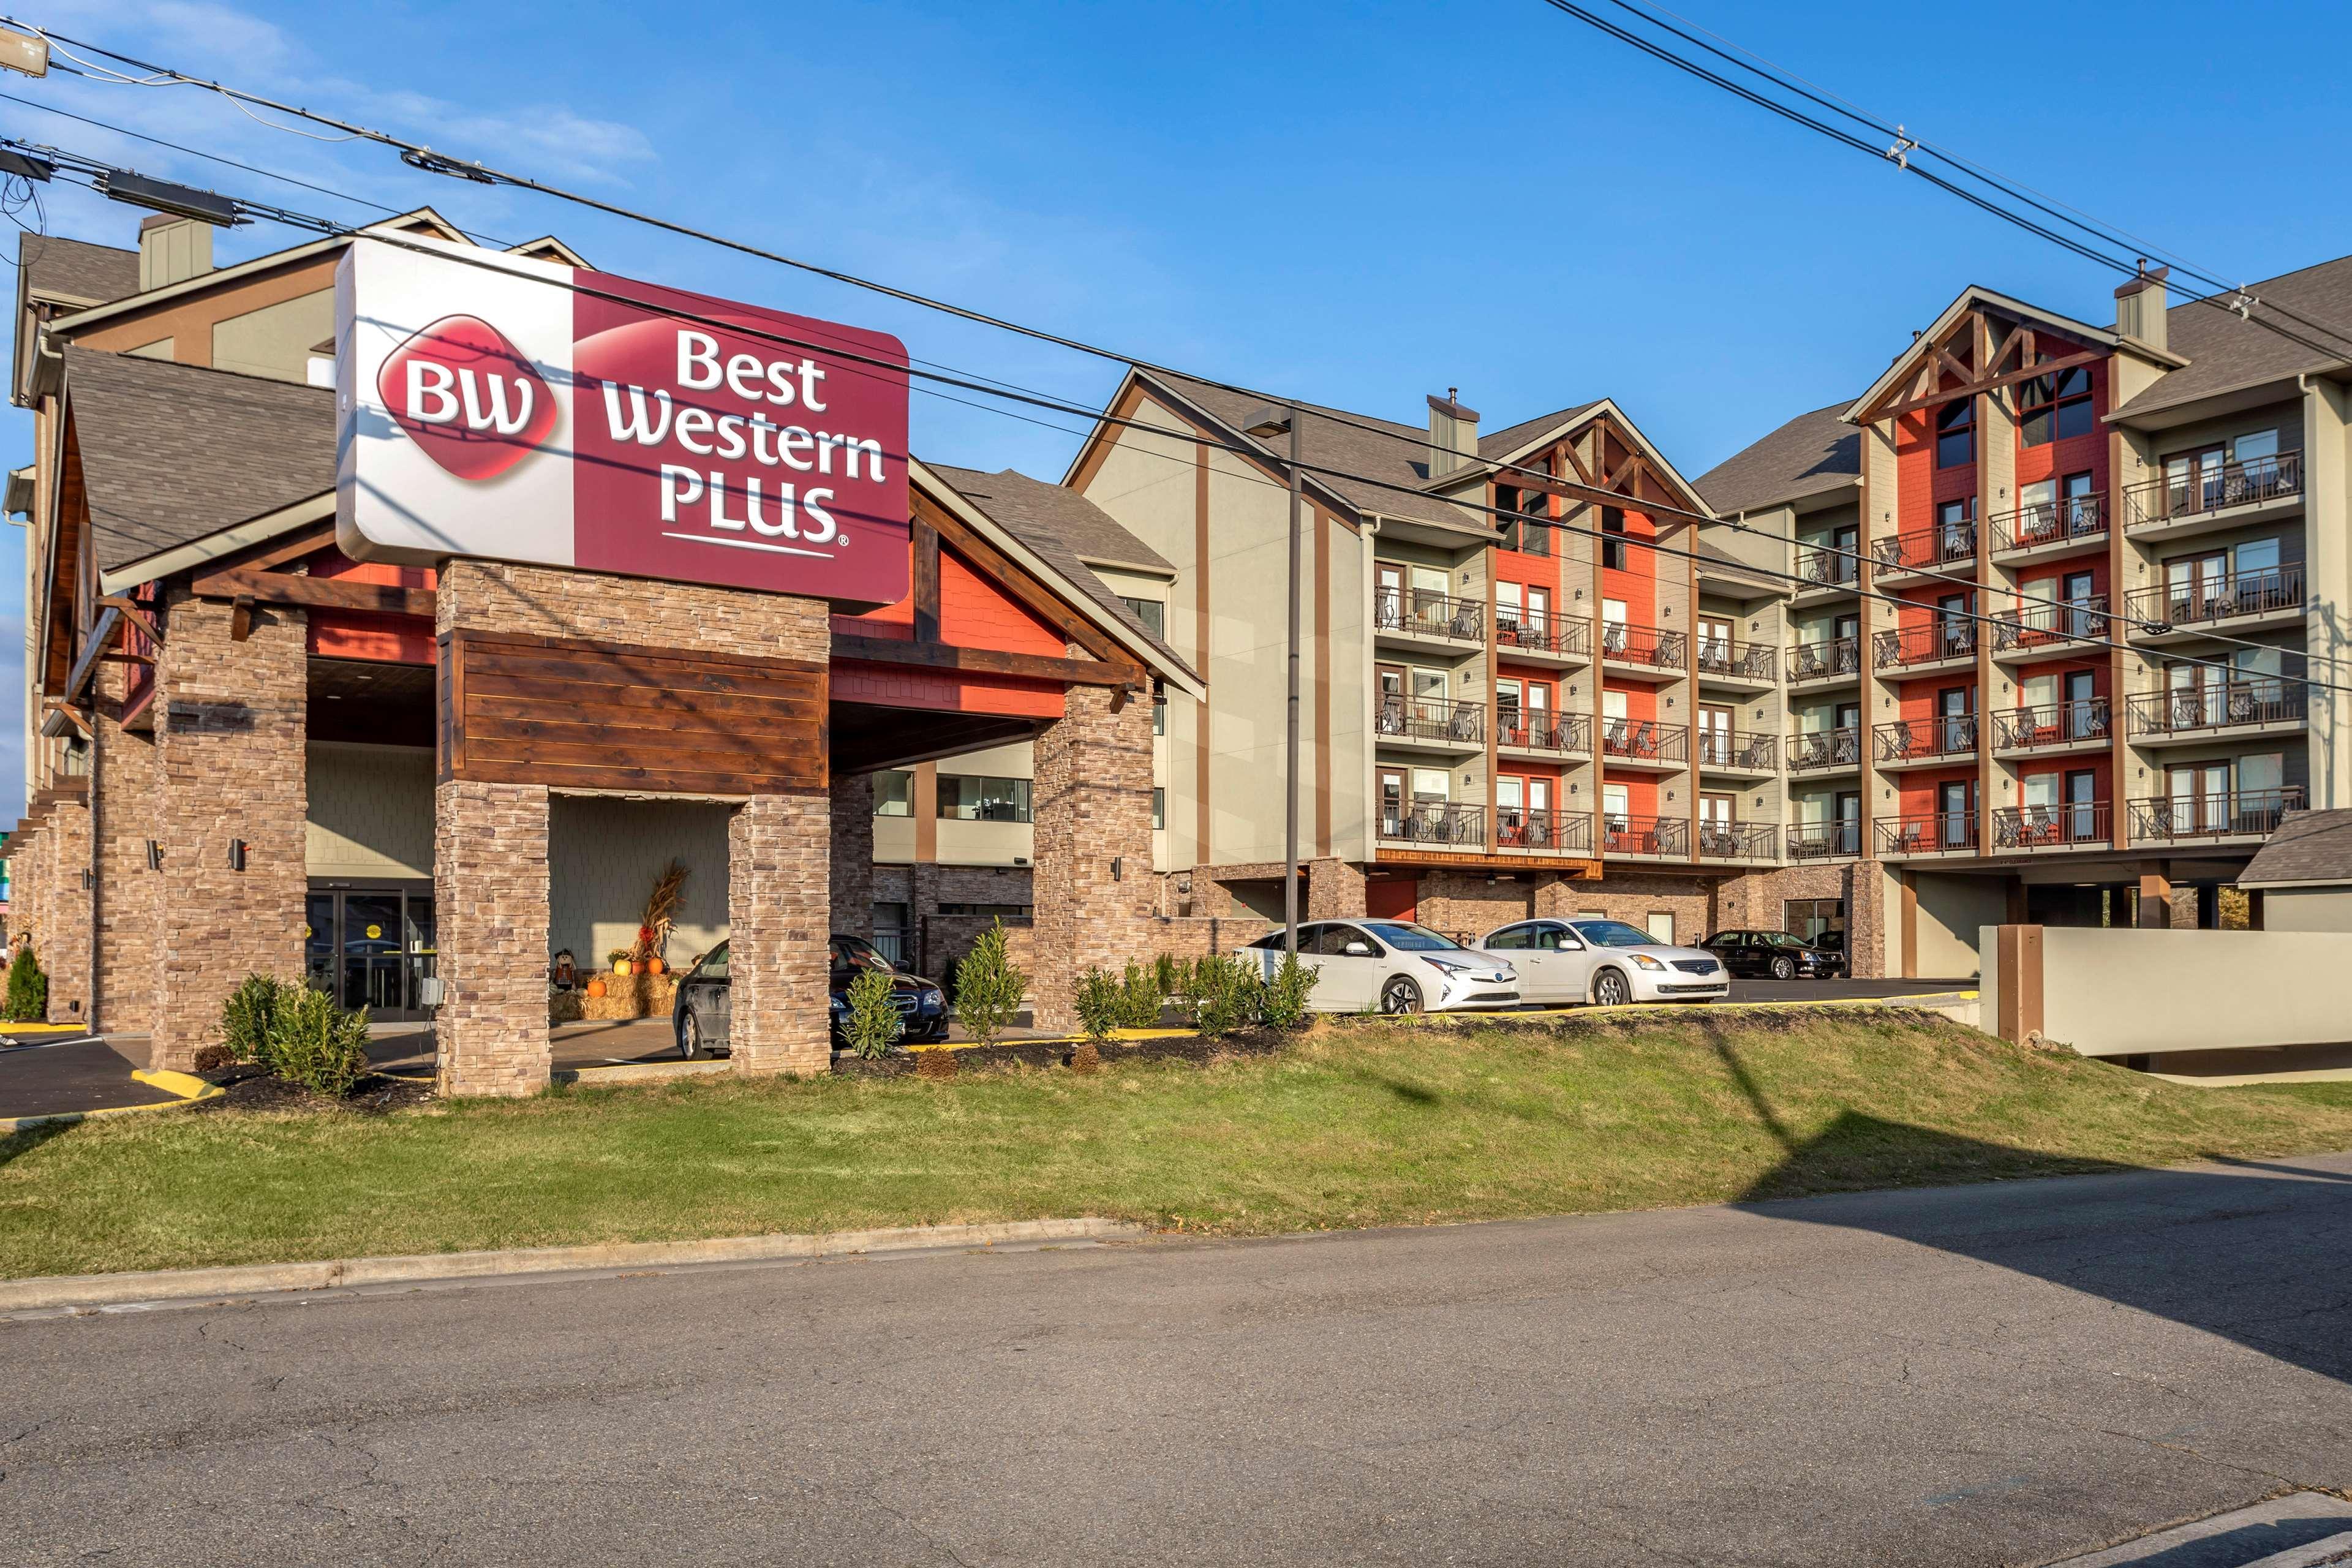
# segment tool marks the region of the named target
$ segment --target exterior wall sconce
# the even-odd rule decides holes
[[[90,890],[94,889],[95,879],[93,870],[85,867],[81,872],[81,884],[84,890]]]
[[[245,840],[233,838],[228,843],[228,866],[231,870],[240,872],[246,870],[247,856],[247,844]]]
[[[145,857],[147,868],[151,870],[161,870],[163,864],[163,856],[161,847],[158,841],[150,839],[145,842]]]
[[[1111,861],[1111,871],[1112,879],[1115,882],[1122,879],[1123,874],[1123,857],[1114,857]]]

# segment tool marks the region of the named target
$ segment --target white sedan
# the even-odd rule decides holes
[[[1519,974],[1521,992],[1527,1002],[1551,1005],[1717,1000],[1728,995],[1729,975],[1718,957],[1703,950],[1660,943],[1646,932],[1622,921],[1602,919],[1521,921],[1487,933],[1478,945],[1508,961]]]
[[[1319,1012],[1400,1014],[1517,1005],[1522,998],[1513,966],[1493,955],[1461,944],[1422,926],[1400,921],[1369,920],[1303,923],[1298,930],[1299,962],[1318,971],[1318,981],[1310,995],[1309,1009]],[[1281,963],[1286,936],[1278,930],[1244,950],[1270,980]]]

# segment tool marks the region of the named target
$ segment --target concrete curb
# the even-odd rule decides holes
[[[201,1298],[236,1298],[266,1293],[596,1269],[653,1268],[982,1247],[998,1245],[1139,1239],[1151,1234],[1145,1226],[1100,1217],[1072,1218],[650,1243],[624,1243],[353,1258],[299,1263],[0,1279],[0,1312]]]
[[[0,1119],[0,1137],[43,1126],[72,1124],[89,1120],[176,1110],[222,1097],[226,1091],[193,1076],[178,1072],[133,1070],[131,1078],[180,1097],[168,1101]]]

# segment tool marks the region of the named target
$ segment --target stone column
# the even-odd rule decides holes
[[[299,610],[255,609],[246,640],[231,639],[231,605],[191,596],[182,588],[171,595],[157,674],[155,765],[161,790],[154,813],[163,861],[155,896],[159,913],[152,1066],[186,1071],[200,1047],[221,1039],[221,1005],[249,972],[299,983],[304,975],[303,928],[307,889],[307,622]]]
[[[550,904],[548,790],[541,785],[444,780],[436,786],[435,895],[438,975],[445,986],[436,1027],[439,1089],[446,1095],[524,1096],[539,1091],[551,1080],[548,989]]]
[[[874,868],[874,779],[871,773],[834,777],[831,792],[831,931],[873,940]]]
[[[63,799],[52,807],[44,830],[49,861],[43,908],[44,928],[37,939],[36,957],[47,979],[47,1020],[53,1023],[87,1024],[90,1010],[91,912],[93,908],[90,811],[83,800]]]
[[[1313,920],[1360,919],[1366,915],[1366,875],[1362,868],[1336,858],[1312,860],[1307,867],[1306,907],[1301,918]]]
[[[827,795],[757,795],[737,809],[730,823],[730,1043],[734,1069],[742,1073],[824,1073],[831,1068],[828,994],[830,800]]]
[[[1034,1020],[1040,1029],[1068,1029],[1076,1026],[1074,1000],[1077,976],[1091,965],[1115,970],[1140,953],[1141,937],[1151,910],[1151,705],[1147,696],[1121,696],[1104,687],[1073,686],[1066,694],[1065,716],[1045,728],[1035,742],[1033,788],[1034,950],[1039,956],[1030,985]]]
[[[92,754],[94,858],[98,872],[92,917],[97,930],[96,967],[92,986],[92,1027],[110,1032],[152,1032],[155,1023],[161,874],[147,862],[146,841],[157,836],[158,750],[154,737],[124,730],[120,717],[127,684],[123,666],[110,666],[100,675],[100,697],[94,713]]]

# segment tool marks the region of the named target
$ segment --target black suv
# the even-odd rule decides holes
[[[829,985],[832,1036],[837,1047],[844,1042],[842,1030],[847,1009],[845,994],[852,981],[868,969],[893,975],[894,1002],[903,1020],[901,1041],[928,1044],[946,1038],[950,1016],[941,989],[930,980],[901,973],[870,943],[853,936],[837,934],[831,937]],[[732,996],[728,971],[729,943],[721,942],[678,981],[673,1008],[674,1031],[682,1058],[695,1058],[728,1046]]]
[[[1718,957],[1732,975],[1780,979],[1837,977],[1845,973],[1846,963],[1843,950],[1824,942],[1810,943],[1792,934],[1780,931],[1729,930],[1707,938],[1701,945]]]

